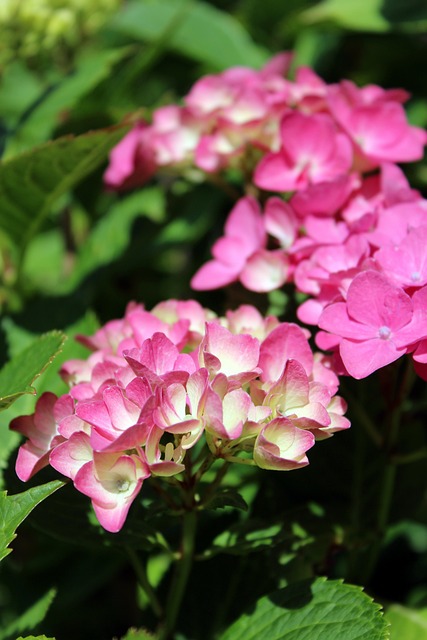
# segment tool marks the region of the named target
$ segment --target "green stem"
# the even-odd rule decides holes
[[[368,582],[373,572],[378,561],[384,536],[389,519],[396,479],[397,466],[394,459],[394,452],[398,438],[403,404],[410,391],[414,378],[411,372],[411,364],[408,359],[404,364],[405,368],[403,373],[402,380],[394,396],[395,399],[391,406],[386,424],[386,429],[383,448],[384,454],[384,466],[379,495],[379,501],[375,529],[376,538],[371,547],[365,567],[364,584]]]
[[[386,527],[389,517],[390,509],[394,490],[396,475],[396,466],[389,458],[385,463],[380,490],[380,497],[376,522],[375,539],[370,549],[367,560],[364,567],[362,583],[367,584],[369,581],[377,564]]]
[[[180,610],[185,591],[192,566],[194,557],[195,537],[196,532],[197,516],[195,511],[186,511],[183,516],[181,550],[180,556],[177,562],[167,602],[165,617],[165,625],[161,630],[159,636],[159,640],[169,640],[172,636]]]
[[[419,461],[427,457],[427,447],[422,449],[418,450],[411,453],[399,455],[394,455],[391,460],[397,465],[407,464]]]
[[[349,390],[348,386],[341,381],[341,388],[343,391],[343,395],[349,402],[351,410],[371,440],[377,447],[380,447],[382,443],[382,437],[376,428],[372,420],[359,401],[359,399]]]
[[[148,71],[154,64],[160,58],[166,53],[170,41],[181,25],[182,22],[186,19],[188,12],[191,7],[191,0],[186,0],[183,4],[172,17],[170,21],[159,35],[141,55],[134,57],[122,74],[118,86],[115,90],[116,94],[123,94],[125,89],[129,86],[136,80],[141,80],[142,75]]]
[[[352,493],[350,519],[351,517],[351,530],[355,540],[359,537],[362,530],[362,524],[364,485],[365,457],[366,453],[366,434],[363,430],[356,427],[354,431],[355,445],[353,464]],[[351,582],[357,582],[357,577],[359,569],[359,552],[358,545],[353,542],[350,552],[349,559],[347,579]]]
[[[134,549],[126,546],[126,550],[131,562],[138,580],[139,585],[145,594],[155,615],[160,619],[163,614],[162,608],[154,590],[150,584],[144,567]]]

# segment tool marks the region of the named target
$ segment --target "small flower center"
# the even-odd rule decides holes
[[[381,326],[378,331],[378,334],[381,339],[386,340],[390,338],[391,334],[391,329],[387,326]]]
[[[128,491],[130,486],[130,481],[124,478],[121,478],[116,481],[116,489],[118,493],[123,493]]]

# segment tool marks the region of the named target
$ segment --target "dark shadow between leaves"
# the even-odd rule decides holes
[[[291,585],[271,593],[267,597],[275,605],[283,609],[300,609],[304,607],[313,599],[314,595],[312,589],[315,579],[311,578]]]

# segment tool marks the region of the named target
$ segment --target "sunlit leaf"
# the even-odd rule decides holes
[[[344,2],[341,0],[326,0],[305,11],[300,16],[302,21],[307,24],[316,24],[320,22],[332,22],[339,27],[359,31],[366,31],[383,32],[388,30],[391,26],[381,13],[382,0],[347,0]]]
[[[220,636],[220,640],[257,640],[264,637],[270,640],[385,640],[389,638],[388,626],[377,604],[359,587],[345,584],[340,581],[328,581],[324,577],[293,584],[260,599],[249,613],[242,616]]]
[[[52,361],[60,351],[65,340],[65,335],[57,331],[53,331],[39,337],[38,339],[8,362],[0,371],[0,410],[7,408],[15,399],[24,394],[29,393],[36,393],[31,385],[34,381]]]
[[[0,630],[0,640],[4,640],[18,633],[28,630],[34,629],[45,617],[56,594],[56,589],[51,589],[46,593],[40,599],[22,614],[17,617],[14,621],[5,628]]]
[[[219,10],[208,3],[183,0],[145,0],[141,2],[129,2],[125,8],[114,20],[110,26],[121,33],[139,40],[152,42],[161,39],[164,47],[176,51],[201,62],[206,63],[216,69],[224,69],[229,66],[240,65],[259,67],[267,60],[268,54],[255,44],[239,22],[233,16]],[[162,37],[167,32],[168,38]]]
[[[119,127],[90,132],[79,136],[67,136],[35,148],[0,164],[0,227],[18,247],[23,248],[37,231],[50,213],[55,201],[105,161],[110,150],[125,133],[126,128]]]
[[[64,113],[74,107],[81,98],[109,75],[114,64],[123,57],[128,48],[110,50],[85,52],[77,62],[75,70],[55,85],[40,100],[19,128],[16,134],[7,147],[7,155],[10,156],[25,149],[48,140]]]
[[[40,486],[34,487],[22,493],[9,496],[4,492],[0,493],[0,560],[3,559],[13,550],[7,546],[15,539],[16,535],[15,531],[35,507],[66,483],[56,480]]]
[[[395,604],[388,607],[385,617],[391,625],[391,640],[427,640],[427,608],[416,610],[401,605]]]

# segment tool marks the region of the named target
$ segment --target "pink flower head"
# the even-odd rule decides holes
[[[311,375],[313,364],[313,355],[306,336],[304,332],[298,325],[290,323],[283,323],[273,330],[262,343],[260,348],[259,367],[263,370],[259,378],[264,382],[273,382],[279,380],[289,359],[295,359],[301,364],[307,375]]]
[[[314,435],[309,431],[303,430],[293,425],[291,421],[284,417],[273,419],[264,427],[258,436],[254,448],[254,459],[257,465],[263,469],[278,470],[291,470],[306,466],[309,462],[305,452],[315,444]]]
[[[41,396],[37,402],[34,415],[22,416],[14,419],[11,423],[10,428],[20,433],[28,438],[27,442],[20,447],[16,464],[16,471],[18,476],[21,480],[26,481],[32,477],[37,471],[48,465],[49,459],[49,452],[58,444],[64,441],[64,438],[59,435],[58,428],[54,413],[54,409],[57,398],[53,393],[47,392]]]
[[[325,308],[319,320],[319,327],[340,337],[340,355],[349,374],[358,379],[365,377],[374,371],[394,361],[407,352],[408,346],[422,337],[427,331],[422,318],[414,314],[414,308],[410,297],[399,287],[394,284],[383,274],[373,271],[365,271],[356,276],[348,289],[347,301],[332,304]]]
[[[232,380],[239,379],[249,379],[256,376],[259,371],[257,368],[259,357],[259,343],[257,339],[247,334],[240,334],[236,335],[231,333],[224,327],[216,323],[207,323],[206,328],[206,335],[200,345],[199,352],[199,359],[201,366],[204,366],[215,375],[220,372]]]
[[[17,473],[24,481],[47,464],[72,480],[76,489],[89,497],[101,525],[110,532],[119,531],[145,479],[152,475],[161,478],[180,475],[186,468],[184,461],[196,443],[204,441],[213,456],[238,462],[240,453],[253,456],[253,463],[267,469],[292,469],[308,464],[306,452],[314,442],[348,426],[344,417],[345,405],[337,395],[338,381],[333,372],[313,357],[305,332],[295,324],[280,323],[275,317],[263,318],[255,308],[246,304],[220,319],[193,301],[171,301],[158,304],[152,313],[137,305],[130,305],[123,321],[113,321],[90,338],[81,339],[94,350],[87,360],[64,365],[71,390],[59,398],[49,393],[40,396],[34,416],[24,416],[13,421],[12,427],[27,437],[18,454]],[[424,294],[422,288],[414,297],[414,317],[422,317]],[[277,203],[272,221],[287,223],[286,209]],[[76,383],[71,373],[77,370],[82,379]]]
[[[150,474],[148,467],[145,461],[139,457],[112,453],[95,453],[93,461],[83,465],[77,473],[74,480],[76,488],[82,493],[90,497],[99,522],[107,531],[115,533],[121,529],[124,523],[130,507],[140,490],[143,482]]]
[[[369,104],[355,105],[349,105],[345,98],[338,93],[330,96],[330,106],[333,114],[344,129],[352,139],[358,152],[368,167],[377,165],[384,161],[393,162],[406,162],[420,159],[423,155],[423,149],[427,139],[425,130],[409,125],[402,105],[393,101],[376,101]]]
[[[289,269],[289,261],[287,257],[281,250],[270,251],[265,248],[266,242],[266,232],[264,220],[257,201],[249,196],[240,199],[231,212],[225,226],[225,235],[216,242],[212,249],[213,259],[202,266],[192,279],[191,286],[197,290],[207,290],[227,285],[239,279],[245,287],[253,291],[261,292],[274,290],[284,284],[287,278]],[[283,207],[277,203],[267,204],[268,212],[268,223],[270,227],[275,229],[277,234],[285,239],[287,233],[292,233],[291,227],[292,221],[289,212],[289,207],[283,203]],[[282,215],[283,229],[278,228],[280,223],[276,218],[279,209]]]
[[[375,259],[387,274],[391,278],[405,288],[414,287],[421,287],[427,284],[427,225],[410,229],[407,235],[400,244],[392,246],[388,245],[382,248],[374,254]]]
[[[276,191],[291,191],[303,189],[309,185],[331,180],[340,175],[348,172],[352,163],[352,154],[351,145],[347,137],[337,131],[331,118],[325,114],[305,115],[298,112],[291,112],[284,116],[281,123],[281,148],[279,152],[267,154],[261,161],[256,170],[254,178],[255,184],[261,188]]]

